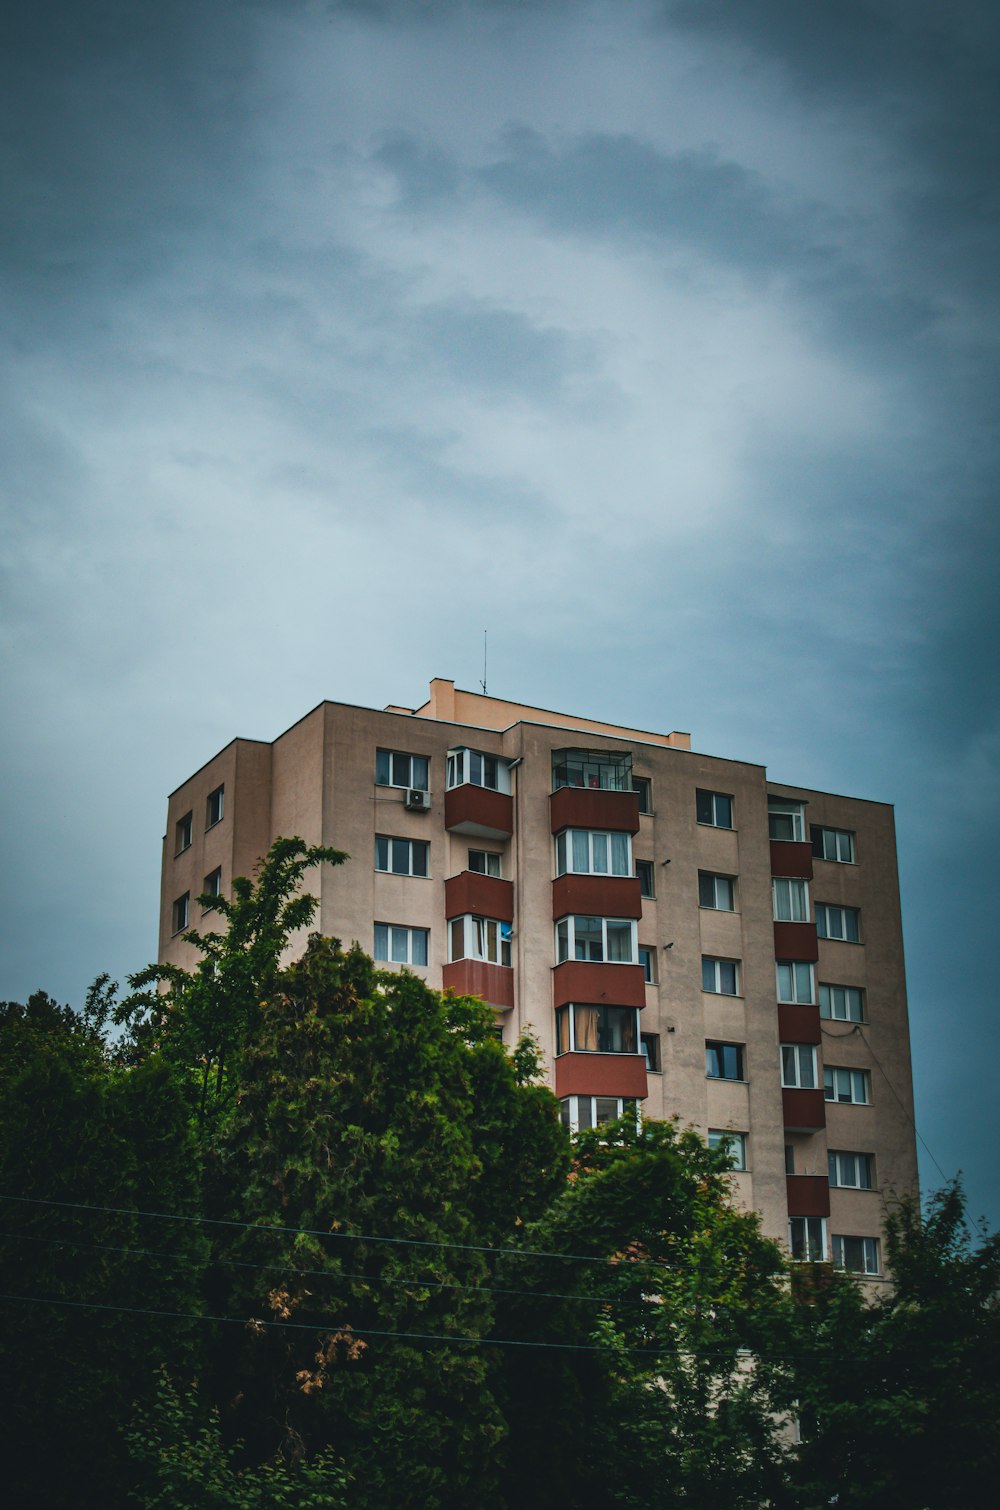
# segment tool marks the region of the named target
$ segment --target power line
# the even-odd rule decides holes
[[[913,1127],[916,1136],[937,1169],[943,1180],[948,1181],[948,1177],[918,1128],[913,1112],[902,1099],[870,1041],[862,1025],[858,1024],[859,1034],[871,1053],[886,1082],[904,1113]]]

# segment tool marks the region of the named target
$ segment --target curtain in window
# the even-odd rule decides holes
[[[598,1007],[577,1005],[574,1009],[575,1017],[575,1042],[577,1051],[597,1051],[599,1047],[599,1023],[600,1011]]]
[[[629,844],[628,835],[621,833],[612,833],[610,837],[611,847],[611,872],[616,875],[629,875]]]

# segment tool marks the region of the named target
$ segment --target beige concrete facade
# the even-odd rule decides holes
[[[892,810],[885,805],[771,783],[763,767],[692,752],[687,734],[656,735],[462,691],[437,678],[423,707],[380,711],[325,702],[270,744],[237,738],[170,796],[164,847],[159,958],[190,967],[197,954],[181,937],[185,928],[212,925],[195,899],[214,873],[227,895],[234,875],[248,874],[276,837],[293,835],[348,851],[350,861],[310,876],[321,931],[374,951],[377,925],[389,925],[396,948],[426,940],[427,963],[409,965],[431,985],[469,980],[496,1005],[506,1043],[530,1029],[569,1118],[607,1114],[612,1096],[638,1096],[645,1115],[739,1135],[746,1166],[732,1175],[740,1200],[759,1211],[769,1234],[845,1254],[850,1266],[883,1269],[879,1243],[886,1198],[917,1188],[905,983]],[[653,1057],[647,1073],[640,1055],[557,1050],[556,1010],[570,966],[556,967],[555,812],[585,809],[596,797],[608,832],[631,833],[631,861],[648,863],[653,895],[643,895],[635,937],[654,979],[643,986],[634,961],[581,964],[573,977],[592,1010],[645,994],[639,1028]],[[512,899],[510,965],[457,957],[447,897],[477,895]],[[555,803],[553,752],[568,749],[631,759],[632,786],[644,788],[638,816],[635,797],[586,777]],[[509,797],[468,784],[446,792],[448,752],[463,748],[496,758]],[[604,875],[575,876],[579,894],[609,899],[587,915],[628,918],[637,882]],[[408,795],[420,782],[391,784],[376,767],[379,750],[427,760],[429,793],[422,811]],[[376,870],[376,837],[414,841],[427,875]],[[769,798],[801,804],[798,840],[774,843],[769,833]],[[799,921],[775,921],[773,878],[790,876],[808,911]],[[446,892],[446,881],[473,869],[469,851],[489,851],[508,889],[475,872]],[[775,959],[798,962],[798,1002],[779,1004]],[[706,1045],[729,1045],[739,1074],[708,1075]],[[704,906],[705,877],[718,878],[723,906]],[[704,821],[705,794],[718,794],[717,821]],[[858,941],[817,936],[818,916],[826,933],[857,932]],[[795,1049],[790,1086],[782,1043]],[[825,1069],[841,1071],[823,1097]],[[816,828],[844,838],[809,838]]]

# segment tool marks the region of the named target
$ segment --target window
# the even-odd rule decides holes
[[[557,1052],[585,1052],[636,1054],[638,1041],[638,1009],[620,1006],[571,1004],[558,1009],[556,1015],[557,1037]]]
[[[744,1067],[744,1046],[740,1044],[712,1041],[706,1041],[706,1077],[711,1078],[741,1081],[745,1080]]]
[[[795,1175],[795,1164],[794,1145],[787,1143],[784,1147],[784,1155],[785,1171],[786,1175]]]
[[[866,1021],[865,1006],[865,993],[861,988],[823,983],[819,984],[819,1002],[821,1018],[856,1022],[860,1023]]]
[[[652,813],[651,796],[651,781],[647,778],[632,775],[632,788],[638,796],[638,806],[640,814],[648,815]]]
[[[447,762],[447,786],[450,789],[466,783],[497,791],[510,792],[511,788],[508,762],[497,756],[462,747],[448,751]]]
[[[560,1108],[562,1124],[573,1132],[596,1127],[614,1121],[630,1112],[638,1118],[637,1101],[633,1098],[598,1096],[571,1096],[561,1101]]]
[[[553,790],[568,786],[621,791],[632,791],[632,753],[615,754],[577,749],[553,750]]]
[[[826,1261],[826,1219],[821,1217],[792,1217],[789,1222],[789,1247],[793,1260],[799,1261],[822,1262]]]
[[[210,828],[222,820],[224,813],[224,785],[220,785],[210,793],[207,799],[206,828]]]
[[[739,995],[739,961],[702,956],[702,990],[716,994]]]
[[[696,789],[696,813],[697,823],[726,829],[733,829],[733,800],[731,796],[707,790]]]
[[[708,1129],[708,1146],[713,1149],[725,1148],[729,1155],[730,1167],[735,1170],[747,1170],[747,1134],[740,1132],[735,1132],[728,1130]]]
[[[175,826],[175,854],[180,854],[191,846],[193,829],[193,812],[188,812],[185,816],[178,820]]]
[[[568,829],[560,833],[556,840],[556,874],[572,873],[628,876],[632,875],[632,859],[631,836],[625,833]]]
[[[776,976],[777,998],[779,1002],[788,1003],[815,1004],[815,992],[814,968],[811,962],[795,961],[781,961],[776,963]]]
[[[428,962],[428,930],[376,922],[374,930],[374,957],[376,961],[426,966]]]
[[[699,891],[699,905],[703,908],[730,911],[735,911],[735,886],[733,878],[709,872],[699,871],[698,875]]]
[[[647,1073],[661,1073],[660,1042],[659,1034],[642,1033],[641,1038],[641,1050],[644,1055]]]
[[[879,1240],[873,1237],[854,1237],[833,1234],[832,1239],[833,1262],[835,1267],[856,1273],[875,1275],[880,1274],[879,1253]]]
[[[853,864],[855,860],[854,832],[812,825],[810,829],[813,855],[818,858],[841,863]]]
[[[451,920],[449,924],[449,957],[451,961],[470,958],[509,967],[511,963],[511,945],[512,927],[510,923],[473,915],[466,915]]]
[[[769,836],[772,840],[800,842],[805,840],[805,804],[800,801],[768,796],[768,814]]]
[[[468,850],[468,870],[496,877],[501,877],[501,857],[499,853],[481,850],[472,849]]]
[[[860,1105],[870,1104],[870,1074],[865,1070],[826,1066],[824,1070],[824,1081],[825,1099],[830,1102]]]
[[[640,882],[640,893],[643,898],[653,898],[655,894],[654,889],[654,864],[649,861],[637,860],[635,864],[635,873]]]
[[[375,835],[375,871],[412,876],[427,877],[429,842]]]
[[[639,946],[638,952],[639,962],[642,968],[645,984],[655,984],[656,979],[655,966],[656,955],[654,949],[646,946]]]
[[[808,884],[804,879],[772,879],[773,915],[776,921],[808,922],[809,918]]]
[[[376,768],[375,781],[377,785],[400,787],[428,791],[429,761],[427,757],[400,752],[378,749],[376,753]]]
[[[781,1066],[782,1074],[781,1083],[784,1088],[817,1089],[817,1059],[815,1046],[801,1044],[781,1045]]]
[[[174,901],[172,911],[172,933],[176,934],[186,929],[189,923],[190,893],[186,892]]]
[[[817,933],[820,938],[846,941],[860,943],[860,914],[858,909],[816,903],[816,921]]]
[[[218,867],[204,877],[202,892],[202,897],[218,898],[222,892],[222,867]],[[214,908],[210,905],[205,907],[204,911],[210,911]]]
[[[637,959],[636,924],[631,920],[576,915],[559,920],[556,929],[556,951],[557,963],[572,959],[596,962],[611,962],[634,963]]]
[[[873,1156],[869,1154],[831,1150],[828,1154],[829,1182],[832,1187],[867,1189],[873,1189]]]

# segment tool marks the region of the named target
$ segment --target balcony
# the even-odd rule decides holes
[[[634,792],[564,785],[552,793],[550,799],[551,832],[557,833],[566,828],[616,831],[636,834],[640,827],[638,794]]]
[[[509,794],[468,783],[448,789],[445,794],[445,826],[448,830],[470,836],[495,840],[509,838],[513,831],[513,798]]]
[[[466,958],[443,965],[442,974],[443,988],[459,995],[479,996],[485,1001],[501,1009],[513,1008],[514,1002],[513,970],[509,966],[499,965],[480,960]]]
[[[813,1133],[826,1127],[825,1097],[823,1089],[798,1089],[782,1088],[782,1095],[784,1128],[788,1131]]]
[[[830,1213],[830,1195],[828,1178],[824,1175],[788,1175],[786,1179],[788,1217],[828,1217]]]
[[[573,914],[639,919],[642,913],[641,882],[636,878],[621,876],[565,873],[553,882],[553,918],[558,919]]]
[[[512,882],[478,872],[466,871],[445,880],[446,917],[449,919],[467,914],[481,915],[504,922],[513,922],[513,887]]]
[[[779,1038],[782,1043],[820,1044],[821,1040],[821,1027],[818,1007],[814,1005],[806,1005],[787,1003],[778,1003],[778,1022]]]
[[[646,1003],[646,991],[642,965],[567,960],[553,968],[553,1006],[557,1007],[573,1002],[622,1005],[643,1008]]]
[[[816,962],[818,958],[818,948],[816,928],[814,923],[777,921],[773,923],[775,957],[779,960],[793,960],[805,962]]]
[[[555,1058],[555,1094],[560,1099],[576,1094],[606,1096],[615,1096],[642,1099],[647,1095],[647,1080],[645,1059],[643,1054],[615,1054],[583,1052],[570,1052]]]
[[[811,843],[788,840],[772,840],[770,842],[770,866],[772,876],[797,878],[809,880],[813,878],[813,859]]]

